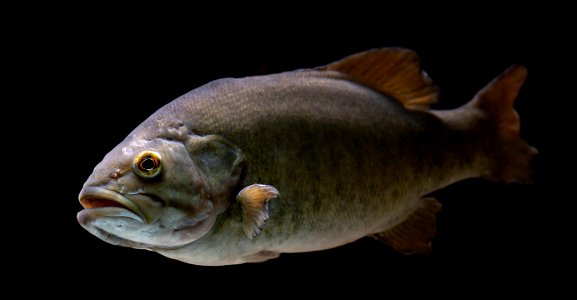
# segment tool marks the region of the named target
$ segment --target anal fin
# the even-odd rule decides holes
[[[441,208],[441,203],[434,198],[430,197],[423,198],[419,207],[403,222],[389,230],[371,235],[372,237],[385,243],[394,249],[404,254],[430,254],[431,250],[431,243],[436,231],[436,214]]]

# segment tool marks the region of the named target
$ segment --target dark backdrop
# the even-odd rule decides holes
[[[538,33],[539,28],[527,24],[501,24],[476,30],[437,29],[427,28],[407,33],[382,25],[384,30],[342,27],[336,28],[318,26],[310,30],[265,30],[266,24],[251,28],[206,29],[201,26],[181,27],[178,32],[134,25],[118,28],[101,29],[98,24],[77,30],[71,23],[44,28],[40,25],[32,35],[17,36],[22,42],[22,55],[12,61],[16,66],[14,77],[25,81],[14,101],[25,106],[27,118],[10,126],[18,129],[24,122],[36,128],[32,138],[26,135],[18,153],[24,154],[31,167],[19,167],[26,177],[18,202],[12,225],[19,228],[7,247],[21,264],[15,277],[42,287],[43,292],[66,294],[79,287],[83,293],[139,295],[154,291],[176,292],[194,298],[199,290],[222,296],[275,297],[286,293],[305,294],[303,287],[311,287],[313,292],[424,290],[445,293],[467,286],[469,292],[491,291],[495,287],[513,291],[539,289],[551,266],[564,268],[554,253],[565,253],[550,222],[563,200],[551,193],[562,177],[553,168],[552,128],[555,121],[554,100],[543,83],[552,76],[543,57],[545,51],[555,46],[557,39]],[[438,217],[438,231],[431,256],[403,256],[374,240],[366,239],[335,249],[313,253],[285,254],[267,263],[222,267],[201,267],[178,262],[151,252],[112,246],[97,239],[78,225],[75,214],[81,209],[76,196],[95,165],[135,127],[158,108],[190,90],[215,79],[266,74],[322,65],[363,50],[385,46],[410,47],[420,55],[423,67],[441,90],[440,102],[435,108],[451,108],[465,103],[481,88],[511,64],[526,64],[530,74],[515,106],[522,118],[521,136],[542,153],[535,163],[535,184],[528,186],[512,184],[506,186],[478,179],[461,182],[436,193],[444,206]],[[257,295],[263,287],[273,288],[277,294]],[[46,284],[49,279],[56,279],[59,284]]]

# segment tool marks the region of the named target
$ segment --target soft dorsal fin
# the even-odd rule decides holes
[[[236,198],[240,202],[242,211],[242,217],[243,231],[248,238],[252,240],[260,234],[266,222],[269,218],[268,207],[268,201],[279,196],[278,190],[272,186],[260,184],[253,184],[242,189],[238,194]]]
[[[429,254],[431,251],[431,241],[436,231],[436,214],[441,208],[441,203],[435,199],[430,197],[422,198],[419,207],[402,223],[386,231],[371,235],[375,238],[385,243],[394,249],[404,254]]]
[[[412,50],[400,48],[384,48],[370,50],[352,55],[328,65],[317,68],[319,70],[331,70],[340,72],[346,74],[354,80],[377,90],[398,100],[407,108],[422,109],[426,109],[437,100],[438,90],[426,73],[420,69],[419,59],[416,53]]]

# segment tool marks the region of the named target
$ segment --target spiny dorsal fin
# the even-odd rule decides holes
[[[253,184],[242,189],[238,194],[236,198],[240,202],[242,209],[242,220],[244,233],[251,240],[258,236],[261,232],[264,225],[269,218],[268,207],[268,201],[279,196],[278,190],[272,186],[260,184]]]
[[[422,109],[427,109],[431,103],[436,102],[438,94],[437,89],[425,72],[420,69],[419,59],[416,53],[412,50],[400,48],[384,48],[380,49],[375,49],[355,54],[338,61],[322,67],[316,68],[320,70],[331,70],[340,72],[346,74],[354,80],[377,90],[398,100],[407,108]]]
[[[374,234],[371,236],[391,246],[394,249],[404,254],[429,254],[431,251],[431,241],[436,231],[436,214],[441,208],[441,203],[433,198],[428,197],[422,199],[420,206],[402,223],[384,232]]]

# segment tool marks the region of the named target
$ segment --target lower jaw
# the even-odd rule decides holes
[[[156,246],[144,243],[132,241],[118,236],[96,227],[93,228],[95,232],[89,231],[102,240],[108,243],[115,245],[132,248],[141,249],[146,249],[153,250]]]
[[[163,233],[168,238],[162,238],[162,236],[148,240],[139,238],[136,240],[131,239],[131,234],[126,235],[121,232],[117,232],[109,226],[99,226],[97,220],[103,216],[101,212],[94,209],[85,209],[78,213],[77,218],[80,225],[93,235],[97,237],[103,241],[113,245],[139,249],[145,249],[154,251],[161,250],[173,250],[181,248],[193,243],[207,233],[214,223],[215,219],[204,220],[191,224],[187,224],[177,230],[167,230]],[[118,214],[119,218],[124,219],[129,222],[135,222],[139,221],[127,215]],[[195,232],[202,232],[196,235]]]
[[[102,240],[110,244],[120,246],[131,248],[140,249],[144,249],[153,251],[162,250],[174,250],[182,247],[186,245],[167,246],[151,244],[140,242],[138,242],[124,238],[118,236],[103,229],[93,226],[88,227],[83,225],[84,228],[97,237]]]

